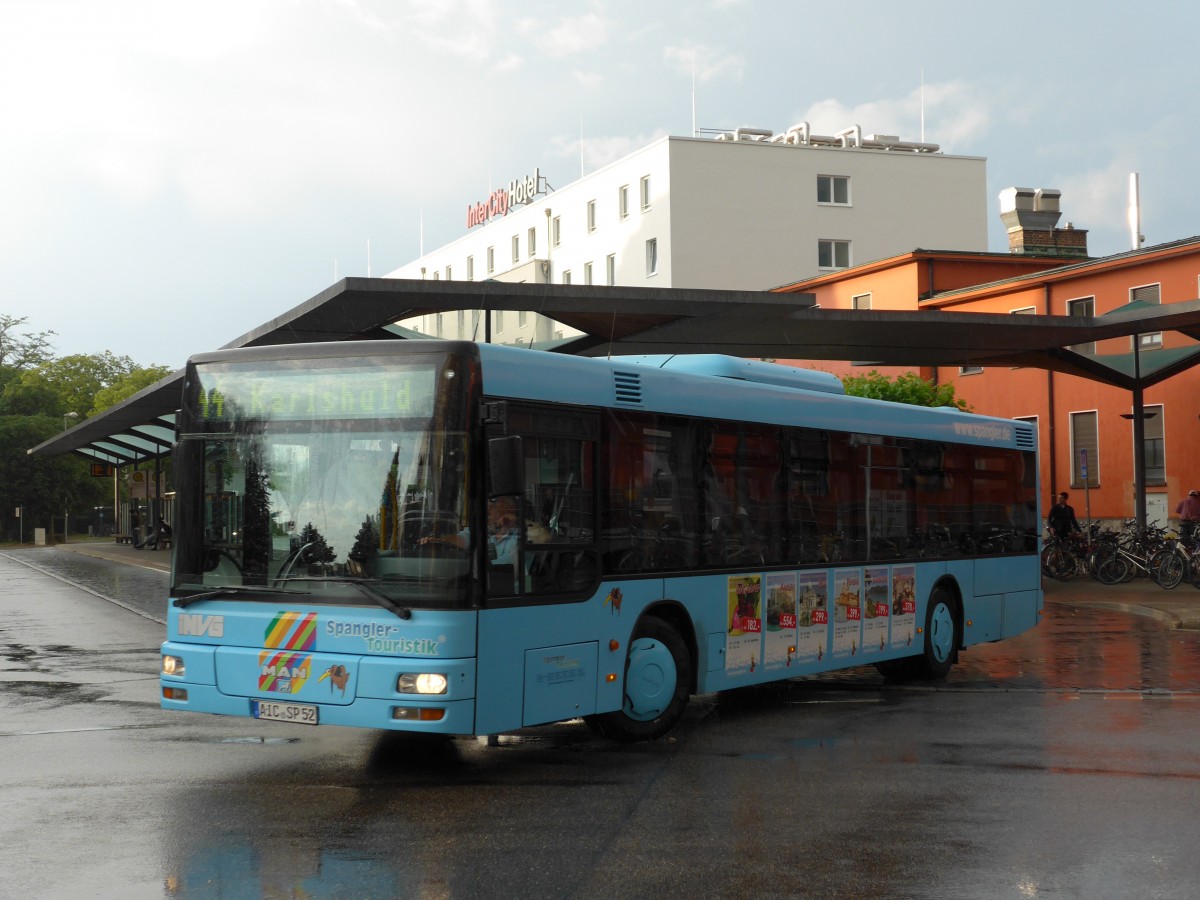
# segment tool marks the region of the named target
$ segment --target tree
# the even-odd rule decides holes
[[[76,512],[106,503],[110,488],[108,480],[91,478],[85,461],[73,456],[33,457],[24,452],[62,430],[61,419],[51,416],[0,416],[0,533],[14,541],[22,530],[26,540],[31,539],[33,527],[45,527],[53,535],[52,519],[68,511]],[[13,514],[17,506],[23,507],[23,524]]]
[[[970,411],[968,404],[963,400],[956,397],[953,383],[935,384],[914,372],[907,372],[892,378],[873,370],[865,375],[842,378],[846,394],[856,396],[921,406],[936,407],[950,406],[961,410]]]
[[[299,536],[300,545],[307,548],[302,559],[309,565],[324,566],[336,560],[337,555],[335,550],[328,545],[324,536],[310,521],[302,529]]]
[[[18,370],[29,368],[38,365],[51,359],[51,345],[48,338],[56,332],[46,331],[30,334],[21,334],[16,330],[25,324],[27,317],[19,318],[0,313],[0,366]]]
[[[104,411],[127,399],[142,390],[158,382],[171,373],[171,369],[166,366],[152,365],[148,367],[135,367],[117,378],[113,382],[102,388],[95,395],[92,408],[86,413],[89,417]]]
[[[371,560],[379,553],[379,536],[375,522],[371,516],[367,516],[356,534],[353,546],[347,558],[357,565],[360,571],[365,569]]]
[[[45,398],[47,389],[59,399],[53,408],[44,408],[37,411],[49,415],[60,415],[74,411],[83,416],[94,410],[97,394],[102,390],[121,382],[138,368],[128,356],[118,357],[107,351],[97,354],[77,354],[43,362],[34,367],[25,369],[5,387],[0,399],[0,405],[10,411],[20,411],[30,415],[31,397]]]
[[[18,505],[24,507],[24,531],[28,537],[34,527],[52,528],[52,518],[67,512],[75,513],[111,502],[109,481],[91,477],[85,461],[76,456],[32,457],[25,452],[63,429],[65,414],[89,415],[100,411],[163,377],[169,370],[161,366],[139,367],[129,358],[106,352],[53,358],[48,332],[24,332],[26,319],[0,314],[0,511],[9,510],[0,520],[0,534],[16,539],[20,523],[12,513]]]

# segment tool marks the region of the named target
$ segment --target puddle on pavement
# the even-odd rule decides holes
[[[105,697],[107,693],[95,686],[61,681],[3,681],[3,686],[6,699],[29,703],[34,702],[51,707],[94,702]]]

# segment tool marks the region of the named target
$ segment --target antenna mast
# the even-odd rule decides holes
[[[1130,230],[1131,250],[1138,250],[1144,241],[1144,237],[1141,233],[1139,173],[1131,173],[1129,177],[1129,195],[1128,222]]]
[[[922,66],[920,73],[920,139],[921,143],[925,143],[925,109],[924,86],[924,71]]]
[[[696,114],[696,64],[695,51],[693,51],[692,68],[692,90],[691,101],[692,123],[692,136],[698,138]]]

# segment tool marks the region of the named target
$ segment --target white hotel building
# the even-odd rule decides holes
[[[816,135],[803,123],[780,134],[745,128],[712,138],[666,137],[549,194],[538,170],[466,208],[468,234],[390,273],[388,277],[717,289],[763,290],[827,271],[864,263],[921,247],[982,252],[987,247],[985,158],[944,155],[936,145],[900,141],[896,136],[863,135],[857,126],[834,135]],[[562,336],[563,327],[521,312],[493,318],[492,340],[505,343],[536,343]],[[428,316],[404,323],[425,333],[443,337],[482,337],[477,316],[467,313]]]

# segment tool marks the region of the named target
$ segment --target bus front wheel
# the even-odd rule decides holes
[[[656,739],[667,733],[680,719],[688,702],[692,677],[692,660],[683,639],[671,625],[659,618],[646,617],[637,625],[627,651],[622,709],[589,717],[587,724],[601,734],[614,740],[628,742]]]

